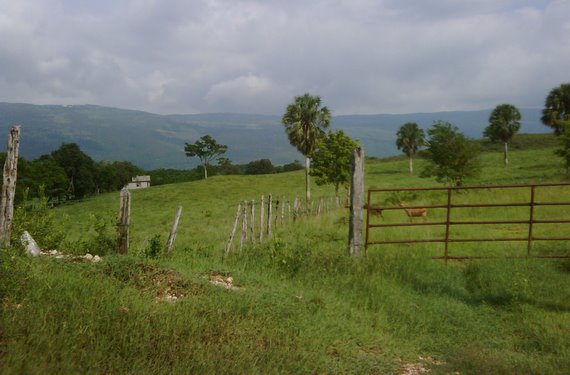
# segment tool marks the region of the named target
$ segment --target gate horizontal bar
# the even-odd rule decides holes
[[[434,187],[406,188],[396,188],[374,189],[369,189],[369,192],[379,192],[402,191],[434,191],[457,190],[487,189],[519,188],[538,187],[551,187],[566,186],[570,186],[570,183],[542,183],[540,184],[524,184],[502,185],[495,185],[473,186],[466,186]]]
[[[447,259],[451,260],[474,259],[526,259],[530,258],[549,259],[557,259],[570,258],[570,255],[532,255],[530,256],[505,256],[501,257],[495,256],[446,256],[432,257],[432,259],[444,260]]]

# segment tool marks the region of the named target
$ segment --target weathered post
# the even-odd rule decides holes
[[[322,197],[320,200],[319,198],[317,209],[316,216],[319,217],[320,217],[320,216],[322,209],[323,202]]]
[[[285,220],[285,197],[282,198],[281,211],[281,224],[284,224]]]
[[[131,202],[131,194],[126,187],[121,190],[120,195],[120,208],[118,228],[118,240],[117,249],[118,253],[123,254],[127,254],[129,249],[129,226],[130,222]]]
[[[255,246],[256,242],[255,233],[255,200],[252,200],[250,204],[251,204],[251,215],[250,222],[251,238],[252,242]]]
[[[364,193],[364,152],[362,148],[359,147],[354,149],[352,159],[352,170],[350,196],[350,209],[349,232],[349,254],[354,257],[360,256],[362,244],[363,201]]]
[[[3,182],[0,200],[0,247],[6,247],[10,245],[11,228],[14,210],[14,200],[17,176],[17,168],[19,148],[20,138],[20,126],[16,125],[11,128],[9,132],[8,139],[6,159],[4,164],[3,175]]]
[[[269,194],[268,197],[268,212],[267,231],[267,237],[269,238],[271,237],[272,223],[272,194]]]
[[[236,231],[239,218],[241,214],[241,204],[238,204],[238,206],[235,218],[228,242],[227,241],[226,248],[223,256],[227,256],[231,248],[234,236]]]
[[[263,240],[265,228],[264,225],[264,209],[265,211],[264,204],[264,197],[262,194],[260,202],[260,231],[259,238],[260,244]]]
[[[166,255],[168,255],[172,250],[174,246],[175,238],[176,240],[177,229],[182,210],[182,206],[178,206],[175,216],[174,222],[167,242]]]
[[[247,240],[248,224],[248,201],[243,201],[244,207],[242,215],[242,231],[239,248],[239,252],[241,253],[243,249],[244,242],[248,241]]]
[[[297,196],[294,201],[293,214],[293,221],[296,222],[298,218],[299,212],[299,200]]]
[[[279,197],[276,201],[275,206],[275,211],[274,224],[274,228],[278,228],[277,227],[279,223],[279,212],[280,202]]]

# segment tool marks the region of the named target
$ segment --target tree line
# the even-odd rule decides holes
[[[396,145],[409,159],[409,171],[413,174],[413,159],[418,153],[421,148],[425,148],[422,154],[428,162],[420,177],[435,177],[437,181],[459,186],[463,184],[465,179],[476,177],[480,171],[480,166],[478,158],[480,151],[478,144],[461,133],[458,128],[447,122],[437,121],[426,132],[415,123],[407,123],[401,126],[397,133]],[[563,158],[568,176],[570,172],[570,82],[552,89],[546,98],[541,121],[547,126],[553,129],[555,135],[559,137],[560,148],[555,150],[555,154]],[[495,143],[501,143],[503,147],[503,162],[506,168],[509,163],[508,148],[509,144],[521,128],[521,113],[513,104],[500,104],[491,112],[488,125],[483,132],[484,137]]]
[[[77,143],[65,143],[49,154],[45,154],[33,160],[28,160],[22,157],[18,157],[18,167],[16,201],[21,202],[25,199],[45,197],[55,204],[70,200],[76,200],[97,194],[119,190],[129,183],[133,177],[140,175],[150,175],[152,185],[158,185],[191,181],[201,179],[205,172],[205,167],[201,165],[189,170],[159,169],[147,171],[128,161],[95,161],[81,149]],[[283,165],[273,165],[269,159],[262,159],[239,165],[234,165],[228,158],[222,158],[219,165],[211,167],[210,175],[245,174],[266,174],[286,172],[302,169],[301,163],[297,161]],[[0,163],[4,164],[6,153],[0,153]]]
[[[49,154],[45,154],[33,160],[27,160],[21,156],[18,160],[18,165],[16,201],[20,202],[25,198],[46,197],[55,203],[69,200],[80,199],[95,194],[117,190],[130,181],[132,177],[145,173],[142,169],[127,161],[103,161],[97,162],[83,152],[76,143],[65,143]],[[0,154],[0,161],[3,165],[6,156],[5,152]]]

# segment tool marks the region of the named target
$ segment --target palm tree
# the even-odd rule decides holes
[[[319,96],[313,96],[306,93],[302,96],[296,96],[293,103],[289,104],[283,117],[282,122],[291,145],[295,146],[306,158],[305,172],[306,178],[306,199],[310,201],[310,181],[309,176],[311,155],[316,149],[319,141],[325,134],[324,130],[328,128],[330,124],[331,115],[329,109],[325,106],[321,108],[321,100]]]
[[[400,127],[397,133],[396,145],[399,150],[401,149],[409,158],[409,166],[410,174],[414,173],[413,172],[413,158],[416,154],[419,148],[424,145],[425,141],[425,134],[423,129],[419,128],[416,123],[406,123]]]
[[[560,135],[564,129],[564,124],[570,124],[570,83],[566,83],[560,85],[560,86],[552,89],[546,99],[545,103],[545,107],[543,110],[543,115],[541,119],[544,124],[554,129],[555,135]]]
[[[497,106],[492,112],[489,118],[489,124],[485,129],[483,135],[488,138],[493,142],[503,142],[504,146],[504,165],[508,166],[508,144],[519,130],[521,126],[520,122],[521,118],[521,115],[518,109],[514,106],[510,104],[503,104]]]

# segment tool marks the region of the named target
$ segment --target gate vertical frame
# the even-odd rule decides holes
[[[527,256],[530,256],[532,246],[533,234],[534,215],[535,199],[535,186],[531,186],[530,208],[529,227],[528,237],[527,250]]]
[[[365,251],[365,255],[367,254],[369,238],[369,226],[370,210],[367,208],[371,207],[371,190],[369,189],[367,193],[366,214],[366,222],[365,241],[365,245],[364,247]]]
[[[447,190],[447,203],[446,224],[445,241],[445,245],[444,256],[445,262],[447,265],[448,257],[449,235],[450,229],[451,207],[451,195],[452,191],[450,187]]]

